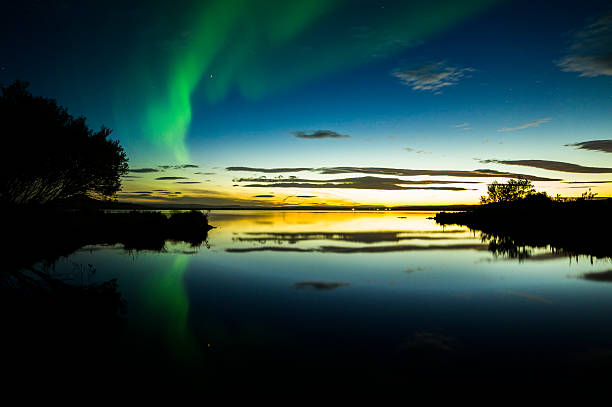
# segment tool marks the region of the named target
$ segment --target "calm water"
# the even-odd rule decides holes
[[[611,260],[563,257],[545,249],[532,249],[529,257],[521,261],[493,255],[478,234],[461,227],[441,227],[427,218],[434,213],[396,212],[340,212],[220,211],[210,213],[209,222],[216,227],[208,235],[208,247],[193,248],[186,244],[168,243],[164,252],[126,252],[120,247],[97,246],[84,248],[57,263],[53,274],[76,277],[76,281],[101,282],[115,277],[127,305],[126,328],[120,344],[126,363],[146,363],[192,374],[249,374],[267,369],[313,372],[353,372],[394,377],[466,373],[475,376],[505,372],[584,372],[607,364],[612,354],[612,283],[590,277],[612,269]],[[88,263],[97,271],[91,274]]]

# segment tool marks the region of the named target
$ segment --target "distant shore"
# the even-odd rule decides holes
[[[112,204],[114,206],[108,206],[107,209],[138,209],[161,210],[201,210],[205,211],[226,210],[231,210],[242,211],[246,210],[255,211],[435,211],[439,212],[454,211],[468,211],[482,207],[478,204],[450,204],[428,205],[401,205],[397,206],[375,205],[339,206],[309,206],[305,205],[269,206],[243,206],[237,205],[215,206],[196,204],[179,204],[157,203],[136,203],[119,201]],[[611,198],[596,198],[594,202],[604,201]]]
[[[206,210],[210,211],[217,210],[235,210],[240,211],[247,210],[270,211],[368,211],[459,211],[466,210],[477,207],[478,205],[459,204],[457,205],[418,205],[386,206],[365,205],[355,206],[251,206],[203,206],[198,204],[188,205],[146,204],[134,204],[123,203],[130,205],[137,205],[140,209],[161,210]],[[122,209],[119,206],[115,209]]]

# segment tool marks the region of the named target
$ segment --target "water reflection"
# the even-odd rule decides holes
[[[315,240],[335,240],[351,242],[366,243],[395,242],[414,239],[423,240],[435,240],[452,239],[455,237],[449,236],[443,236],[438,234],[464,233],[460,230],[452,231],[428,231],[424,232],[414,231],[389,231],[340,233],[328,232],[279,233],[261,232],[252,232],[246,233],[242,236],[233,238],[234,241],[241,242],[246,242],[250,241],[264,244],[268,242],[294,244],[302,241]]]
[[[227,252],[236,253],[241,253],[261,251],[295,252],[332,253],[344,254],[361,253],[379,253],[405,251],[439,250],[442,248],[445,250],[485,250],[487,246],[480,244],[448,244],[443,246],[439,245],[404,245],[382,246],[342,247],[344,246],[322,246],[315,248],[304,248],[277,246],[269,246],[245,248],[230,248],[226,249]]]
[[[577,251],[557,246],[553,244],[547,244],[544,240],[540,240],[536,243],[528,244],[520,240],[516,240],[511,236],[499,233],[491,234],[479,231],[482,242],[487,244],[489,251],[495,256],[523,261],[527,260],[532,261],[537,261],[557,259],[561,258],[574,259],[586,258],[592,263],[594,258],[612,259],[611,255],[595,248],[592,250],[587,246]],[[580,240],[579,235],[574,238]]]
[[[199,357],[199,350],[188,325],[189,301],[184,283],[184,278],[189,262],[190,257],[178,255],[172,261],[168,270],[153,270],[144,278],[142,295],[145,299],[144,312],[155,317],[155,327],[164,327],[163,340],[174,358],[182,362],[192,361]]]
[[[93,246],[55,264],[59,274],[75,264],[95,264],[94,282],[115,279],[128,305],[127,328],[121,346],[121,359],[150,372],[219,380],[266,377],[263,373],[289,377],[300,375],[339,377],[397,378],[417,380],[491,380],[503,377],[557,377],[561,374],[574,375],[576,366],[588,370],[594,355],[605,355],[612,338],[609,310],[612,305],[612,288],[609,260],[569,261],[563,254],[546,247],[518,247],[510,240],[483,235],[461,227],[442,228],[429,219],[432,213],[262,212],[212,212],[208,247],[193,248],[184,243],[168,242],[162,252],[127,252],[116,246]],[[493,261],[497,258],[546,261]]]
[[[256,212],[251,214],[257,221],[248,223],[249,214],[241,213],[231,213],[213,214],[213,222],[218,221],[218,230],[213,231],[216,244],[225,248],[228,253],[243,253],[269,251],[276,252],[319,253],[378,253],[423,250],[436,250],[442,247],[449,250],[484,250],[486,246],[476,240],[467,228],[452,228],[442,229],[426,218],[429,213],[411,213],[407,214],[362,212],[326,212],[322,213],[304,212]]]
[[[596,272],[590,272],[586,273],[581,277],[583,278],[590,281],[603,282],[612,282],[612,270],[608,270],[604,271]]]

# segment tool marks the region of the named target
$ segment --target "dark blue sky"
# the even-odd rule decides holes
[[[171,199],[186,202],[273,204],[283,203],[322,204],[474,202],[494,176],[459,176],[451,171],[493,170],[502,172],[500,180],[515,174],[532,175],[538,187],[553,194],[578,195],[588,186],[601,195],[612,195],[612,168],[609,150],[565,145],[612,138],[612,7],[604,1],[462,1],[398,2],[376,1],[254,1],[230,0],[222,2],[130,2],[25,2],[1,7],[7,23],[1,29],[0,82],[5,85],[18,78],[30,81],[33,94],[54,97],[73,114],[86,116],[91,126],[108,125],[128,152],[133,169],[150,168],[125,180],[125,200],[169,200],[165,191],[180,192]],[[252,180],[269,174],[298,177],[305,182],[279,183]],[[199,167],[165,169],[158,166],[187,164]],[[324,169],[337,167],[351,168],[338,175]],[[383,169],[424,170],[413,175]],[[274,172],[274,168],[298,168],[311,170]],[[339,180],[371,176],[354,184]],[[389,176],[401,180],[389,188]],[[563,163],[600,169],[577,169]],[[425,172],[436,170],[447,171],[436,176]],[[579,181],[598,181],[590,184],[567,184]],[[162,176],[185,180],[154,180]],[[401,181],[428,181],[421,185]],[[295,195],[317,197],[296,200]]]

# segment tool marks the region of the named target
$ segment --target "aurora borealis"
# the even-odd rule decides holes
[[[0,81],[3,85],[17,78],[30,81],[33,93],[53,97],[75,114],[86,116],[91,127],[108,126],[127,151],[132,169],[118,198],[127,201],[222,206],[309,205],[403,205],[477,202],[488,182],[520,175],[534,180],[536,187],[553,195],[577,196],[589,188],[600,196],[612,196],[612,63],[612,10],[605,1],[507,2],[499,0],[381,1],[305,0],[229,0],[170,2],[24,2],[3,6],[2,47]]]

